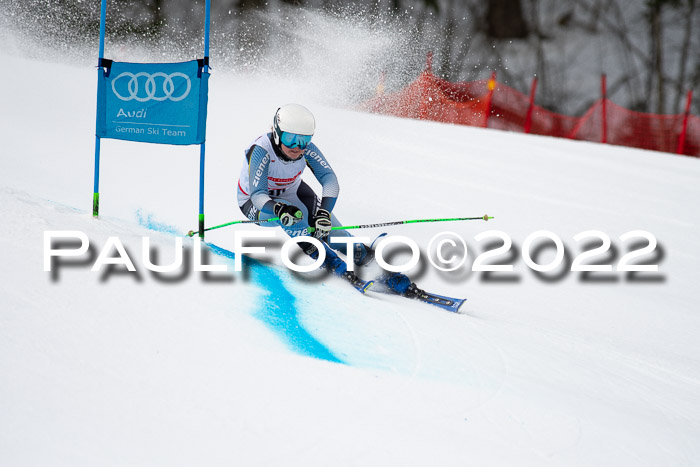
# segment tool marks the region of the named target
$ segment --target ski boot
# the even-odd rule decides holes
[[[423,298],[427,297],[426,292],[421,289],[405,275],[397,272],[386,272],[377,278],[376,282],[383,285],[385,287],[390,291],[408,298]]]

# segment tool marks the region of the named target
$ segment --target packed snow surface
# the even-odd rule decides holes
[[[286,102],[301,102],[315,113],[318,128],[314,138],[340,178],[341,194],[334,213],[347,225],[424,218],[495,216],[488,221],[401,225],[384,229],[391,235],[407,236],[418,243],[424,260],[408,274],[425,290],[468,299],[459,315],[394,296],[356,293],[348,284],[330,277],[299,278],[279,262],[279,246],[287,238],[281,233],[238,272],[234,272],[234,233],[261,227],[228,227],[208,232],[204,263],[228,267],[228,272],[195,272],[192,266],[193,239],[182,236],[197,225],[199,149],[102,140],[99,220],[91,217],[94,159],[96,71],[90,67],[4,55],[0,85],[2,152],[0,159],[1,258],[0,367],[0,464],[13,466],[174,465],[693,465],[700,456],[700,298],[698,290],[700,165],[697,159],[611,146],[380,116],[327,106],[313,87],[268,76],[214,72],[210,81],[205,206],[207,226],[244,218],[236,206],[235,190],[245,147],[269,128],[275,109]],[[561,266],[539,274],[522,259],[527,237],[544,229],[560,238],[566,252]],[[426,260],[430,239],[446,230],[461,236],[469,248],[468,260],[453,273],[440,272]],[[48,273],[44,269],[46,231],[81,231],[90,239],[90,251],[77,258],[61,258]],[[612,272],[581,273],[568,270],[576,256],[603,243],[595,237],[573,240],[579,232],[600,231],[611,239],[611,249],[583,263],[611,264]],[[658,272],[625,273],[615,270],[623,255],[650,243],[642,237],[623,241],[619,236],[642,229],[657,239],[656,248],[631,263],[658,264]],[[138,271],[118,267],[90,270],[110,237],[118,237]],[[144,236],[162,265],[174,261],[180,237],[187,260],[177,273],[150,273],[142,260]],[[502,244],[503,236],[513,239],[511,249],[483,262],[513,265],[513,272],[472,272],[475,257]],[[555,258],[553,242],[540,236],[528,250],[539,265]],[[355,230],[355,234],[372,238],[383,229]],[[497,230],[500,236],[476,240],[480,233]],[[403,248],[393,256],[396,264],[407,260]]]

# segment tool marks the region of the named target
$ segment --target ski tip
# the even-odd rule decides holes
[[[370,249],[374,250],[375,248],[375,244],[376,244],[384,237],[388,235],[388,233],[387,232],[383,232],[376,236],[374,240],[372,242],[370,246]]]
[[[365,283],[361,290],[361,291],[363,294],[365,293],[374,285],[374,281],[369,281]]]
[[[466,300],[467,299],[460,299],[455,301],[454,310],[455,313],[459,313],[460,311],[460,309]]]

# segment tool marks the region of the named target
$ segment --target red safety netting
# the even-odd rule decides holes
[[[555,113],[533,104],[530,97],[493,79],[469,82],[453,83],[438,78],[429,71],[424,71],[420,76],[405,88],[395,93],[378,95],[361,106],[364,110],[402,117],[423,119],[505,130],[612,144],[696,156],[700,156],[700,117],[682,114],[674,115],[661,115],[635,112],[617,105],[608,99],[598,99],[583,116],[575,117]],[[686,132],[682,132],[685,120]]]
[[[660,115],[635,112],[619,106],[608,100],[606,101],[607,109],[607,142],[613,144],[669,152],[677,152],[683,124],[684,115]],[[688,138],[690,134],[686,133],[685,149],[687,154],[700,156],[697,150],[698,137],[700,134],[695,133],[695,138]],[[695,154],[687,152],[688,144],[693,139],[695,140],[696,148]],[[593,126],[597,125],[596,121]]]
[[[455,123],[476,126],[485,126],[488,106],[487,98],[482,91],[486,88],[486,81],[477,81],[469,83],[450,83],[440,79],[425,71],[412,83],[397,93],[380,95],[364,103],[361,108],[374,112],[409,118],[425,119],[448,123]]]
[[[492,104],[488,127],[502,130],[524,132],[528,124],[528,111],[530,112],[529,133],[559,137],[570,137],[579,122],[579,118],[558,114],[535,105],[530,109],[530,101],[529,97],[502,83],[495,83],[492,98]]]

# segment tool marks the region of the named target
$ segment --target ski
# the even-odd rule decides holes
[[[414,299],[437,306],[451,312],[458,313],[459,309],[466,300],[467,299],[458,299],[427,292],[406,298]]]
[[[447,311],[457,313],[462,305],[467,299],[465,298],[459,299],[445,296],[424,291],[415,287],[415,284],[411,284],[416,288],[406,294],[401,295],[386,287],[374,287],[371,291],[400,296],[414,300],[416,300],[436,306]]]
[[[348,271],[344,274],[341,277],[352,285],[355,289],[364,294],[368,289],[374,285],[374,280],[366,281],[361,279],[353,273]]]

